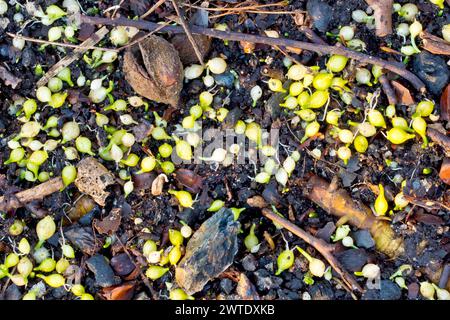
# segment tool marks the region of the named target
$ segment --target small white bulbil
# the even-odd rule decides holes
[[[12,40],[12,42],[13,46],[19,50],[23,50],[23,49],[25,45],[25,40],[21,38],[17,37]]]
[[[450,42],[450,24],[445,24],[447,25],[444,25],[442,29],[442,33],[444,40],[447,40],[445,41]]]
[[[125,114],[120,116],[120,121],[125,125],[137,124],[139,123],[135,121],[130,114]]]
[[[196,64],[193,64],[193,65],[186,67],[184,71],[184,75],[186,79],[190,80],[195,79],[201,76],[204,70],[204,67],[200,65]]]
[[[257,85],[253,87],[250,92],[251,97],[254,103],[260,99],[262,95],[262,90],[260,86],[258,85]]]
[[[365,68],[357,68],[357,71],[355,77],[357,82],[361,84],[369,84],[371,79],[371,74],[369,70]]]
[[[405,37],[409,36],[410,32],[409,29],[409,25],[406,23],[401,23],[397,26],[396,31],[397,35],[404,37]]]
[[[360,23],[365,23],[367,21],[368,17],[367,13],[362,10],[354,10],[352,13],[352,19],[357,22]]]
[[[192,229],[191,227],[187,225],[183,225],[183,226],[180,230],[181,233],[184,238],[189,238],[192,234]]]
[[[80,6],[79,8],[78,1],[76,0],[64,0],[62,6],[67,9],[68,12],[71,13],[78,13],[80,10]]]
[[[60,39],[62,35],[62,28],[60,27],[51,27],[48,31],[48,40],[51,41],[56,41]]]
[[[105,51],[102,56],[102,58],[101,58],[104,63],[110,63],[114,62],[117,58],[118,56],[117,52],[111,51]]]
[[[8,5],[7,4],[4,0],[0,0],[0,15],[2,15],[6,13],[8,9]]]
[[[224,73],[227,67],[227,63],[226,62],[223,58],[217,57],[209,60],[206,65],[212,73],[216,74],[220,74]]]
[[[203,82],[206,87],[211,87],[213,86],[215,82],[214,77],[213,77],[210,75],[205,75],[207,76],[203,77]]]
[[[354,31],[353,27],[349,26],[344,26],[340,29],[339,34],[339,35],[343,40],[348,41],[352,39],[353,39],[354,35]]]
[[[277,182],[284,186],[287,184],[288,178],[288,174],[284,168],[279,168],[276,173],[275,176]]]
[[[128,41],[129,39],[128,34],[126,28],[122,26],[117,26],[119,27],[115,27],[110,33],[110,40],[113,45],[117,46],[121,46],[125,45]]]
[[[72,26],[66,26],[64,30],[64,34],[66,38],[70,39],[74,37],[75,35],[75,28]]]
[[[283,167],[289,176],[294,170],[296,165],[294,159],[292,157],[288,157],[284,160],[283,165]]]
[[[378,265],[374,264],[366,264],[363,268],[361,272],[362,276],[369,279],[373,279],[377,278],[380,274],[380,269]]]

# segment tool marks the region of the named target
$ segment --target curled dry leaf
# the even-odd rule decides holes
[[[175,179],[181,184],[194,193],[197,193],[201,191],[203,184],[203,178],[194,172],[190,170],[186,169],[178,169],[175,174]]]
[[[446,156],[450,158],[450,138],[446,133],[445,135],[445,131],[442,132],[436,128],[429,127],[427,130],[427,134],[431,139],[433,141],[441,146],[444,150]]]
[[[134,294],[135,284],[134,282],[127,282],[129,283],[124,283],[123,285],[112,287],[108,287],[103,289],[102,291],[102,295],[105,299],[110,300],[131,300]]]
[[[441,119],[447,121],[449,121],[450,119],[450,84],[448,84],[444,90],[441,96],[440,102],[441,112]]]
[[[134,185],[134,189],[135,191],[144,190],[151,188],[152,184],[156,177],[155,173],[151,172],[146,173],[138,174],[132,176],[132,178]]]
[[[257,195],[257,196],[252,197],[248,199],[247,200],[247,204],[252,207],[260,208],[261,209],[267,207],[268,205],[264,198],[260,196]]]
[[[176,107],[178,103],[180,94],[182,88],[183,72],[183,67],[178,54],[174,46],[164,39],[154,35],[152,35],[127,49],[124,58],[124,65],[123,69],[126,79],[135,91],[138,94],[154,101],[164,103]]]
[[[196,55],[192,45],[185,34],[176,34],[171,40],[171,42],[179,54],[181,61],[184,65],[188,65],[194,63],[199,63]],[[193,35],[193,38],[199,50],[203,59],[207,55],[210,49],[211,45],[211,38],[203,35]]]
[[[244,273],[241,273],[239,279],[236,289],[236,292],[242,300],[260,300],[260,298],[255,287]]]
[[[99,221],[98,219],[94,219],[93,224],[93,225],[97,230],[98,232],[102,234],[106,234],[110,235],[113,234],[119,229],[121,220],[121,209],[119,208],[113,208],[108,215],[103,220]]]
[[[77,177],[75,181],[76,186],[80,192],[90,195],[94,200],[97,203],[101,206],[105,206],[105,201],[109,194],[110,193],[104,190],[115,181],[114,175],[111,174],[106,167],[105,167],[94,158],[93,157],[89,157],[82,160],[78,163],[77,170]]]
[[[450,55],[450,43],[439,37],[433,35],[427,32],[424,31],[420,33],[420,36],[422,40],[422,47],[426,50],[433,54],[448,55]]]
[[[0,67],[0,79],[2,79],[7,86],[11,86],[12,89],[14,89],[20,84],[22,80],[18,78],[8,71],[5,67],[1,66]]]
[[[162,194],[162,192],[164,184],[168,182],[168,177],[164,174],[160,174],[153,180],[151,188],[151,194],[154,196],[158,196]]]
[[[450,158],[445,158],[441,166],[441,168],[439,174],[440,179],[447,184],[450,185]]]
[[[432,214],[428,214],[421,212],[416,212],[415,214],[414,212],[413,218],[415,221],[420,222],[427,225],[443,225],[444,223],[443,219],[440,217]]]
[[[398,82],[393,80],[392,79],[391,84],[395,91],[398,103],[404,105],[410,105],[415,103],[415,102],[409,90],[404,86]]]

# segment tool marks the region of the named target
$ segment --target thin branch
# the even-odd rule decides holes
[[[140,19],[145,19],[146,17],[152,13],[166,1],[167,0],[160,0],[152,6],[147,12],[140,16]]]
[[[209,8],[205,8],[200,6],[192,5],[187,3],[183,3],[182,5],[188,7],[196,9],[203,9],[209,11],[242,11],[253,10],[259,8],[269,7],[280,6],[286,6],[286,1],[281,1],[281,2],[270,4],[265,4],[253,5],[242,7],[229,7]]]
[[[280,46],[297,48],[312,51],[323,54],[336,54],[343,55],[367,64],[378,65],[385,69],[395,73],[406,79],[418,90],[422,93],[426,92],[425,84],[417,76],[406,69],[403,64],[384,60],[376,57],[371,56],[342,47],[316,44],[312,43],[299,41],[283,38],[272,38],[264,36],[248,34],[236,32],[223,31],[196,26],[191,26],[192,33],[197,34],[204,35],[224,40],[239,41],[244,41],[264,44],[272,46]],[[139,20],[132,20],[124,18],[111,19],[98,17],[94,17],[82,15],[78,15],[81,22],[91,24],[97,24],[119,26],[130,26],[151,31],[157,28],[158,24],[147,21]],[[167,32],[179,33],[184,32],[182,28],[178,26],[166,26],[163,30]]]
[[[315,237],[305,231],[297,226],[286,219],[281,217],[270,210],[271,209],[264,208],[261,213],[267,218],[280,225],[294,234],[313,247],[327,260],[330,265],[341,277],[344,283],[352,289],[363,293],[363,290],[352,275],[349,274],[343,267],[339,261],[335,258],[333,254],[335,246],[328,243],[321,239]]]
[[[40,87],[46,84],[53,77],[58,74],[58,72],[69,65],[76,60],[80,59],[81,55],[99,42],[107,35],[109,31],[106,27],[103,27],[97,31],[87,39],[78,46],[72,53],[67,55],[57,63],[50,68],[47,72],[37,83],[37,87]],[[117,52],[119,50],[113,49]]]
[[[177,0],[171,0],[175,10],[179,18],[181,26],[182,26],[185,32],[187,37],[193,48],[198,60],[203,67],[204,63],[202,55],[196,42],[192,35],[192,34],[184,18],[176,1]]]
[[[36,200],[40,200],[47,196],[59,191],[65,187],[61,178],[57,177],[45,182],[38,185],[32,188],[22,191],[12,195],[6,195],[0,197],[0,211],[6,212],[12,210],[22,207],[27,203]]]
[[[87,50],[94,49],[105,51],[112,51],[116,52],[119,50],[114,48],[109,48],[97,47],[93,45],[87,46],[83,46],[81,43],[80,45],[65,43],[51,41],[40,39],[33,38],[20,35],[11,33],[7,33],[7,35],[13,38],[17,38],[22,39],[29,42],[39,43],[43,44],[52,45],[77,49],[83,49]]]
[[[388,99],[389,104],[392,105],[396,105],[397,103],[397,99],[396,94],[389,81],[386,75],[384,74],[379,77],[379,81],[381,84],[382,88]]]

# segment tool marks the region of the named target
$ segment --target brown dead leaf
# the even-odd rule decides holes
[[[157,102],[168,104],[174,107],[177,107],[182,86],[183,74],[183,67],[177,51],[172,44],[160,37],[152,35],[127,49],[124,58],[123,70],[126,79],[136,92],[140,95]]]
[[[267,203],[264,199],[263,197],[257,195],[257,196],[252,197],[248,199],[247,200],[247,204],[251,206],[252,207],[260,208],[261,209],[267,207],[268,204]]]
[[[275,250],[276,247],[272,237],[267,231],[264,231],[263,235],[270,248],[272,251]]]
[[[194,172],[190,170],[186,169],[178,169],[175,173],[175,179],[193,193],[197,193],[200,192],[203,186],[203,178]]]
[[[10,86],[11,86],[12,89],[15,89],[21,82],[23,80],[15,76],[6,69],[5,67],[1,66],[0,67],[0,79],[4,81],[5,85]]]
[[[441,96],[440,102],[441,112],[441,119],[445,121],[449,121],[450,119],[450,84],[448,84],[444,90]]]
[[[444,159],[443,163],[442,163],[439,175],[440,179],[447,184],[450,185],[450,158],[445,158],[447,159]]]
[[[105,206],[105,202],[107,197],[109,196],[109,192],[105,191],[107,187],[115,182],[114,175],[111,174],[106,167],[105,167],[94,158],[92,157],[88,157],[80,161],[77,166],[77,177],[75,181],[76,186],[80,192],[85,193],[91,196],[94,200],[97,203],[101,206]]]
[[[98,219],[94,219],[93,224],[93,225],[97,230],[100,234],[104,234],[111,235],[113,234],[119,229],[121,220],[121,209],[119,208],[113,208],[110,212],[105,218],[100,221]]]
[[[165,174],[161,174],[157,176],[152,183],[151,192],[152,195],[154,196],[158,196],[162,194],[162,192],[164,184],[168,182],[168,178]]]
[[[255,287],[244,273],[241,273],[239,279],[238,284],[236,288],[236,292],[242,300],[260,300],[260,298],[255,288]]]
[[[147,172],[147,173],[136,174],[132,176],[132,178],[134,185],[134,190],[137,191],[150,189],[156,177],[155,173],[151,172]]]
[[[396,94],[397,98],[399,104],[407,105],[411,105],[415,103],[415,102],[409,90],[404,86],[398,82],[393,80],[391,82],[392,87],[393,87]]]
[[[102,289],[102,293],[101,293],[104,298],[108,300],[131,300],[134,294],[135,284],[134,282],[127,282],[129,283],[125,283],[122,285],[113,287],[109,287]]]
[[[307,15],[306,15],[304,11],[300,10],[295,10],[294,13],[294,21],[297,26],[303,26],[307,24],[307,23],[309,24],[308,26],[309,28],[311,26],[311,22]]]
[[[431,139],[434,142],[441,146],[444,150],[446,156],[450,158],[450,137],[446,133],[445,129],[436,127],[431,127],[431,125],[430,125],[427,130],[427,134]]]
[[[244,53],[249,54],[253,53],[255,49],[255,43],[251,42],[244,41],[240,41],[239,43],[242,48],[244,52]]]
[[[439,37],[433,35],[424,31],[420,33],[420,36],[422,40],[422,47],[433,54],[448,55],[450,55],[450,43]]]
[[[413,218],[415,221],[423,223],[427,225],[440,225],[444,224],[444,222],[442,218],[438,216],[421,212],[416,212],[415,214],[414,212]]]
[[[178,34],[174,36],[171,40],[171,42],[179,54],[179,56],[183,65],[188,65],[194,63],[199,63],[199,62],[192,45],[185,34]],[[211,38],[203,35],[193,35],[193,38],[199,50],[203,59],[207,55],[210,49],[211,45]]]

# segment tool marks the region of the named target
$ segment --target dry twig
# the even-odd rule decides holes
[[[62,179],[58,177],[45,182],[38,185],[32,188],[22,191],[12,195],[6,195],[0,197],[0,211],[6,212],[12,210],[25,206],[28,203],[35,200],[40,200],[47,196],[60,191],[64,186]]]
[[[91,49],[110,50],[117,51],[116,49],[96,48],[95,45],[96,44],[107,35],[109,31],[106,27],[103,27],[89,37],[89,38],[79,45],[75,45],[75,49],[72,53],[67,55],[57,63],[51,67],[45,75],[37,82],[36,86],[40,87],[44,85],[61,70],[69,65],[76,60],[80,59],[81,55],[88,50]],[[26,38],[22,37],[27,41],[31,41],[38,42],[39,39]],[[56,43],[52,43],[56,45],[60,45],[62,44]]]
[[[193,37],[188,25],[187,24],[177,3],[176,0],[171,0],[175,10],[179,18],[180,22],[181,25],[185,32],[187,37],[193,48],[196,56],[201,65],[204,65],[204,63],[202,55],[198,46],[198,45]]]
[[[392,14],[393,0],[366,0],[366,2],[374,11],[376,31],[376,35],[380,37],[386,36],[392,33]]]
[[[349,274],[342,266],[339,261],[335,258],[333,254],[335,249],[335,246],[324,241],[311,235],[286,219],[279,216],[268,209],[264,208],[262,212],[265,217],[282,226],[300,238],[313,247],[327,260],[330,265],[341,277],[345,284],[351,288],[352,290],[356,290],[363,293],[363,290],[357,282],[354,277]]]
[[[397,103],[397,99],[396,94],[385,74],[384,74],[379,77],[379,81],[382,87],[382,88],[388,99],[389,104],[392,105],[396,105]]]
[[[383,68],[399,75],[407,80],[418,90],[423,93],[426,91],[424,83],[415,75],[406,69],[403,64],[391,62],[342,47],[322,45],[282,38],[272,38],[264,36],[234,32],[222,31],[196,26],[191,26],[192,33],[197,34],[204,35],[224,40],[239,41],[245,41],[264,44],[274,46],[290,47],[312,51],[324,54],[340,54],[367,64],[377,65]],[[133,20],[122,18],[112,19],[79,15],[80,21],[84,23],[93,24],[132,26],[137,28],[151,31],[158,27],[158,24],[141,20]],[[161,30],[168,32],[179,33],[184,31],[180,26],[168,26]]]
[[[140,16],[140,19],[145,19],[146,17],[152,13],[166,1],[167,0],[160,0],[152,6],[147,12]]]

